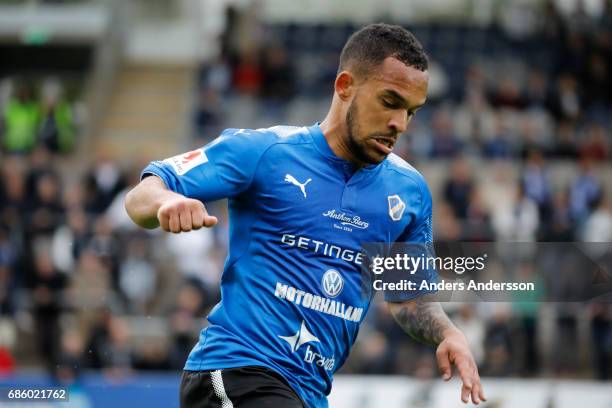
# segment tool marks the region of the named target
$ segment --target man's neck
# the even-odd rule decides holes
[[[347,142],[348,140],[346,124],[345,122],[337,119],[339,115],[333,115],[331,111],[320,125],[323,134],[330,148],[336,156],[352,163],[358,168],[364,165],[358,161],[351,152]]]

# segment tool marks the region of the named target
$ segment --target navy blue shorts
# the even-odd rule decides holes
[[[267,368],[255,366],[243,367],[219,370],[205,371],[184,371],[182,377],[180,388],[180,408],[304,408],[305,406],[299,397],[282,376]]]

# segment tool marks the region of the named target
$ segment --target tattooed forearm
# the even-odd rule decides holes
[[[455,328],[454,326],[438,302],[434,301],[428,301],[426,297],[421,297],[413,301],[400,303],[389,303],[389,308],[395,320],[406,332],[419,341],[433,345],[438,345],[444,338],[443,334],[446,330]]]

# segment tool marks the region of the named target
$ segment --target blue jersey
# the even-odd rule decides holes
[[[172,191],[204,201],[228,198],[230,226],[229,251],[221,280],[221,299],[208,316],[209,326],[204,329],[185,366],[185,370],[213,370],[253,365],[267,367],[282,375],[309,407],[326,407],[334,373],[345,361],[373,297],[363,292],[361,270],[364,259],[360,244],[367,242],[431,242],[431,196],[423,177],[405,161],[392,153],[380,164],[367,166],[355,171],[352,164],[336,156],[330,148],[319,126],[308,127],[280,126],[259,130],[227,129],[215,140],[203,148],[162,161],[152,162],[142,173],[158,175]],[[418,291],[396,293],[392,301],[409,300],[424,294]],[[420,280],[435,281],[435,272],[425,270],[412,277]]]

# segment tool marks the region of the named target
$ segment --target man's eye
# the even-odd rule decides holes
[[[394,109],[397,108],[397,104],[396,104],[393,102],[383,99],[383,105],[388,108]]]

